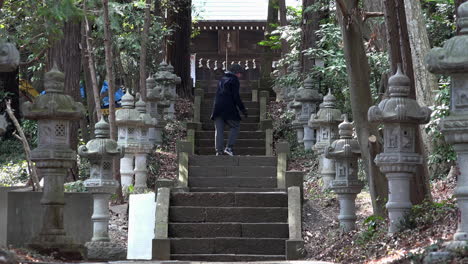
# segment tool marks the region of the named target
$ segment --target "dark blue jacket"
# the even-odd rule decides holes
[[[239,80],[236,75],[228,72],[221,79],[218,84],[217,90],[212,112],[211,119],[214,120],[219,117],[223,118],[225,120],[242,120],[238,112],[246,113],[245,107],[241,99],[239,94],[240,84]]]

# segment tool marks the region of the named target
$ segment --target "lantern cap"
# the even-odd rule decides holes
[[[409,97],[410,87],[411,82],[410,78],[403,73],[401,68],[401,64],[398,64],[397,72],[392,76],[390,77],[388,82],[389,86],[389,93],[390,97]]]

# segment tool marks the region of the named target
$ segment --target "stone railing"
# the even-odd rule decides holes
[[[179,141],[177,142],[178,164],[178,175],[177,186],[176,188],[183,190],[187,190],[188,188],[188,175],[189,157],[193,152],[193,146],[192,142],[186,141]]]
[[[277,160],[277,188],[281,189],[285,189],[286,187],[286,181],[287,161],[287,157],[290,152],[290,147],[289,143],[285,142],[280,142],[276,144]]]
[[[289,234],[289,238],[286,242],[286,260],[294,260],[303,259],[305,251],[304,248],[304,242],[302,238],[302,216],[301,209],[302,211],[301,194],[300,187],[294,186],[287,189],[288,197],[288,216]]]

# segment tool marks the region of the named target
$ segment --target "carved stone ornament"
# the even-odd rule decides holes
[[[324,156],[335,161],[336,172],[335,177],[331,184],[331,188],[338,196],[340,203],[340,213],[339,218],[341,228],[346,232],[350,231],[355,229],[356,214],[355,201],[357,194],[360,193],[364,185],[363,182],[358,179],[358,160],[361,155],[360,147],[357,139],[353,138],[353,125],[345,117],[344,121],[339,126],[339,131],[340,139],[336,140],[329,146],[324,149]]]
[[[389,183],[389,200],[386,206],[388,210],[390,222],[389,229],[390,234],[400,231],[400,222],[408,212],[412,206],[410,198],[410,179],[416,171],[417,166],[423,162],[422,157],[416,152],[415,141],[418,125],[429,122],[431,111],[428,107],[420,107],[416,100],[409,98],[410,88],[410,79],[402,73],[400,65],[396,74],[389,78],[389,98],[382,100],[378,106],[372,106],[368,112],[368,121],[382,123],[384,126],[384,152],[377,155],[375,162],[382,172],[385,173]]]

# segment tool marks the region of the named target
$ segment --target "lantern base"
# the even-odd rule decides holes
[[[87,255],[87,260],[106,260],[106,261],[110,260],[114,261],[119,260],[126,260],[127,253],[126,248],[119,244],[111,242],[94,241],[86,243]]]
[[[57,236],[49,236],[41,234],[34,239],[32,243],[27,246],[41,254],[46,255],[52,255],[56,258],[59,258],[67,260],[82,260],[86,255],[86,250],[83,245],[75,244],[70,237],[65,235]]]

